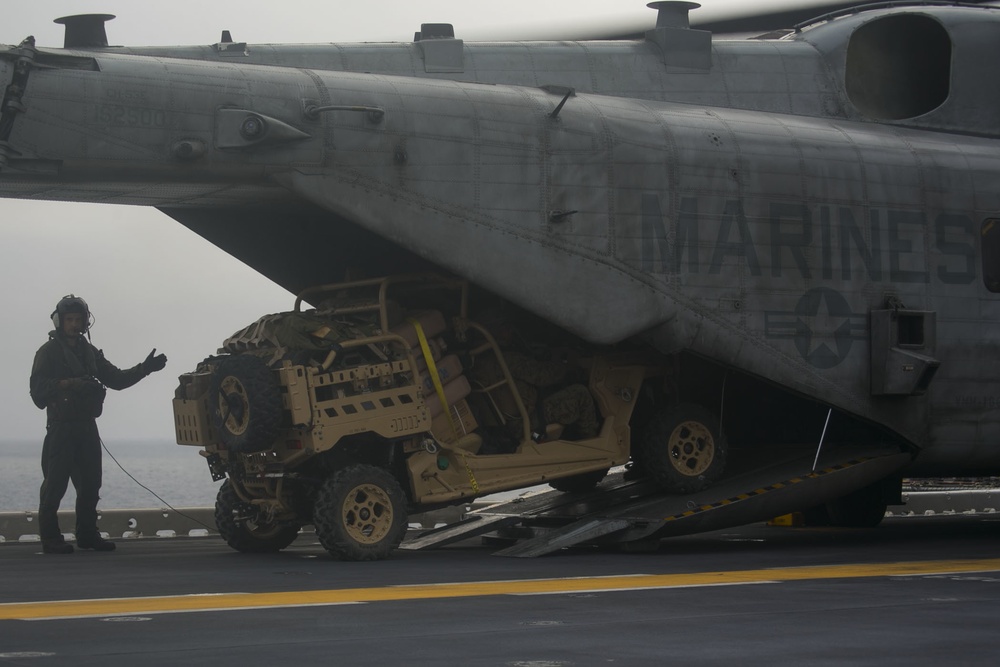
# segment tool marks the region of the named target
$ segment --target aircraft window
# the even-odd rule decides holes
[[[928,113],[944,103],[949,94],[952,44],[946,29],[930,16],[901,14],[886,17],[863,25],[853,33],[847,51],[846,78],[846,91],[851,101],[860,112],[872,118],[882,120],[896,120],[916,117]]]
[[[981,231],[981,239],[983,274],[984,283],[991,292],[1000,292],[1000,219],[987,219],[983,223]]]

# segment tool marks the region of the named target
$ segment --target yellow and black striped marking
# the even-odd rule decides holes
[[[851,467],[870,460],[869,458],[860,458],[812,472],[806,475],[795,477],[731,497],[714,503],[702,505],[688,510],[682,513],[669,516],[664,518],[664,522],[674,521],[746,500],[753,497],[800,483]]]

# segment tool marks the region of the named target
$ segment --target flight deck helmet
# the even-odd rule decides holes
[[[62,316],[69,313],[80,313],[84,315],[86,325],[84,331],[88,330],[93,322],[93,317],[85,300],[72,294],[63,297],[57,304],[55,309],[51,315],[52,322],[57,331],[61,331],[62,327]]]

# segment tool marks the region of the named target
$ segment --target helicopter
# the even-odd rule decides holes
[[[0,49],[0,196],[153,206],[292,291],[353,276],[433,269],[455,276],[593,346],[641,345],[677,368],[666,387],[653,392],[654,411],[680,400],[711,408],[733,444],[815,443],[818,432],[849,442],[889,443],[911,457],[878,488],[876,509],[898,494],[898,476],[991,475],[1000,469],[996,323],[1000,318],[1000,147],[996,114],[1000,90],[990,82],[986,63],[996,62],[1000,11],[984,3],[900,2],[837,6],[829,13],[744,39],[720,39],[692,24],[696,2],[652,2],[656,25],[631,39],[564,42],[467,42],[448,23],[423,24],[408,43],[257,45],[234,41],[227,31],[211,46],[110,47],[103,28],[110,15],[67,16],[64,48],[41,48],[31,39]]]

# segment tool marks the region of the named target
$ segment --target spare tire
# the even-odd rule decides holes
[[[234,355],[218,359],[212,372],[210,388],[210,410],[212,423],[222,444],[234,452],[251,453],[269,449],[273,444],[280,430],[283,411],[281,397],[272,372],[261,359],[251,355]]]

